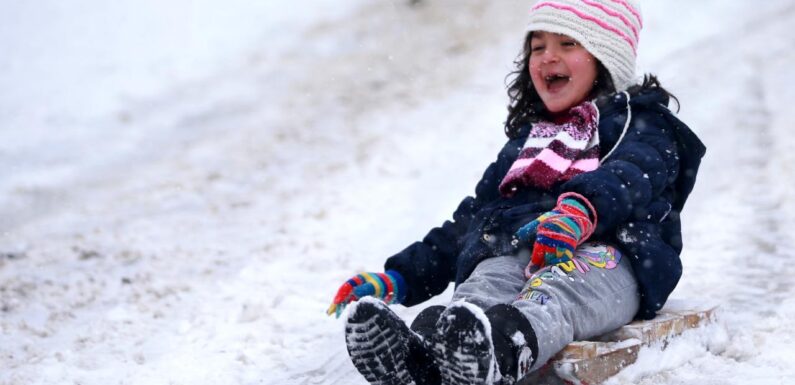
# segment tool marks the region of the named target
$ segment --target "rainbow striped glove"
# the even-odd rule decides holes
[[[362,273],[355,276],[344,283],[339,289],[331,305],[327,311],[328,316],[334,314],[338,319],[341,314],[345,306],[354,301],[366,296],[372,296],[381,299],[388,304],[401,303],[406,298],[407,292],[406,284],[403,278],[397,271],[390,270],[384,273]]]
[[[577,247],[591,236],[597,224],[597,217],[595,209],[585,197],[575,193],[564,193],[558,199],[557,204],[553,210],[543,214],[517,231],[515,236],[521,243],[529,244],[535,235],[530,265],[526,271],[528,275],[531,266],[543,267],[549,265],[554,265],[571,259]]]

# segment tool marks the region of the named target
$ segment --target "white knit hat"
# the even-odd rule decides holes
[[[622,91],[632,85],[635,79],[635,67],[640,30],[642,26],[642,18],[638,0],[538,0],[532,7],[527,31],[543,31],[568,35],[575,39],[607,68],[617,90]]]

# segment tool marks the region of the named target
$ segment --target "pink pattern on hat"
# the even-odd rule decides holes
[[[642,28],[643,26],[643,22],[642,17],[638,11],[628,3],[624,0],[610,0],[612,1],[619,4],[623,5],[626,9],[636,17],[640,27]]]
[[[627,42],[635,53],[637,53],[636,43],[628,36],[621,31],[594,17],[581,12],[573,7],[566,5],[545,1],[539,3],[531,9],[536,10],[543,7],[550,7],[571,12],[573,13],[582,19],[590,21],[595,23],[604,29],[614,33]]]
[[[588,0],[582,0],[584,3],[600,9],[609,15],[620,19],[626,26],[632,30],[634,37],[635,41],[639,41],[639,33],[637,29],[625,16],[618,12],[612,10],[601,4]]]

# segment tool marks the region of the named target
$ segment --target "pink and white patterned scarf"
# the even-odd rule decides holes
[[[595,170],[599,165],[599,142],[598,127],[599,113],[597,107],[591,102],[587,101],[572,108],[562,117],[555,122],[545,121],[534,123],[522,150],[499,186],[502,196],[512,196],[521,187],[531,186],[547,190],[556,184],[570,179],[578,174]]]

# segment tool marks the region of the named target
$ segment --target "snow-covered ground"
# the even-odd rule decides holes
[[[365,384],[347,360],[340,321],[323,314],[339,283],[358,271],[380,269],[384,259],[447,218],[501,146],[506,100],[503,83],[521,43],[528,1],[428,0],[413,8],[401,1],[210,1],[7,1],[0,4],[0,384]],[[791,0],[653,0],[645,0],[640,69],[657,74],[682,102],[681,116],[709,146],[698,183],[684,215],[686,273],[673,297],[719,302],[720,322],[677,339],[665,350],[646,348],[637,363],[610,380],[610,384],[795,384],[793,318],[795,314],[795,242],[788,231],[795,226],[795,141],[791,132],[795,118],[795,34],[795,2]],[[421,309],[396,307],[408,320]]]

